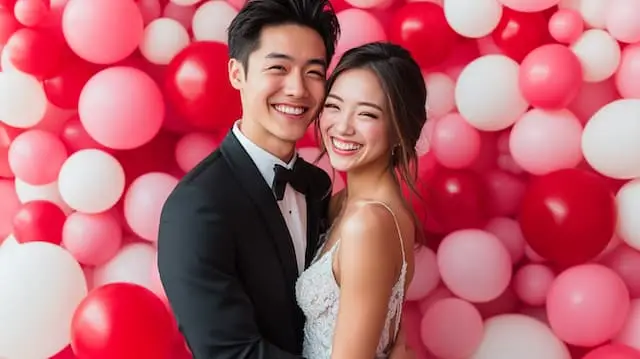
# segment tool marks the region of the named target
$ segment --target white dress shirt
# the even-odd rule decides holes
[[[294,190],[290,184],[287,184],[283,199],[278,204],[287,226],[290,234],[293,241],[299,273],[304,272],[307,236],[306,231],[307,224],[306,201],[305,195]],[[275,175],[274,170],[275,163],[290,169],[291,169],[296,160],[297,154],[288,164],[258,146],[249,139],[240,131],[238,120],[234,125],[232,131],[257,167],[270,189]]]

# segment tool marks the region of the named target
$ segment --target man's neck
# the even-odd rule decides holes
[[[290,143],[277,138],[267,132],[262,128],[258,126],[252,126],[251,123],[240,120],[238,124],[238,128],[243,135],[257,146],[286,163],[290,163],[295,153],[295,143]]]

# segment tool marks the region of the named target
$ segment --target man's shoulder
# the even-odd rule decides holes
[[[308,172],[307,176],[312,180],[313,186],[322,190],[328,190],[331,188],[332,182],[331,178],[327,172],[323,169],[314,164],[309,162],[305,162],[306,166],[305,167],[307,172]]]

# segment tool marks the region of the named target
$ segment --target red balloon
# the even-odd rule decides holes
[[[58,36],[51,32],[40,29],[28,28],[21,28],[12,35],[5,46],[5,50],[9,52],[9,59],[16,68],[21,71],[43,79],[54,76],[59,72],[67,52],[64,41]]]
[[[640,359],[640,351],[625,345],[621,344],[613,343],[615,344],[607,344],[599,347],[593,350],[583,357],[583,359]]]
[[[49,359],[77,359],[70,345],[68,345],[61,351]]]
[[[164,87],[168,101],[185,120],[200,130],[219,132],[227,132],[241,115],[241,107],[239,93],[231,87],[228,78],[227,66],[228,58],[228,47],[224,44],[213,42],[203,41],[192,43],[173,58],[166,69]]]
[[[100,66],[88,62],[76,56],[70,56],[64,63],[58,73],[54,76],[44,81],[43,84],[45,92],[49,101],[56,106],[65,109],[77,109],[81,91],[91,77],[101,70]]]
[[[480,175],[470,170],[454,170],[442,168],[438,168],[422,187],[422,195],[426,202],[427,214],[445,233],[466,228],[482,228],[488,220],[488,194],[487,189]]]
[[[426,68],[440,64],[452,51],[458,40],[459,36],[449,25],[445,17],[443,8],[439,5],[431,2],[412,2],[406,4],[396,12],[389,24],[389,39],[393,42],[403,46],[409,50],[421,67]]]
[[[76,310],[72,319],[71,332],[71,345],[77,357],[83,359],[168,359],[173,350],[177,331],[174,320],[162,300],[149,290],[141,286],[130,283],[113,283],[96,288],[85,297]]]
[[[22,131],[19,129],[11,127],[0,122],[0,177],[11,178],[15,177],[8,162],[8,152],[10,145],[14,138],[18,136]]]
[[[0,1],[0,45],[5,45],[13,33],[18,30],[21,26],[19,22],[15,18],[11,7],[7,6],[3,6],[3,1]]]
[[[592,259],[604,250],[613,236],[616,225],[617,213],[614,195],[605,182],[595,175],[581,169],[564,169],[533,179],[525,192],[519,220],[525,239],[536,253],[560,266],[569,266],[583,263]]]
[[[40,241],[48,242],[59,245],[62,241],[62,232],[64,224],[66,220],[66,214],[56,205],[50,202],[41,200],[24,203],[15,215],[13,221],[13,233],[16,240],[21,243]]]
[[[522,61],[527,54],[544,43],[549,39],[547,20],[542,12],[534,12],[528,13],[520,12],[504,7],[502,17],[497,27],[492,33],[492,37],[495,43],[502,51],[506,55],[518,62]]]

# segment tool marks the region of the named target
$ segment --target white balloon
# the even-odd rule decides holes
[[[200,5],[193,16],[192,23],[192,28],[195,40],[204,41],[214,41],[227,44],[227,29],[235,16],[237,15],[238,11],[225,1],[221,0],[211,0]]]
[[[58,186],[62,198],[72,209],[87,213],[97,213],[105,211],[114,206],[123,194],[125,186],[125,174],[123,168],[116,158],[106,152],[95,149],[86,149],[74,153],[65,161],[59,173]]]
[[[443,6],[446,19],[452,29],[461,35],[471,38],[479,38],[490,34],[498,25],[502,16],[503,9],[501,4],[496,0],[444,0]]]
[[[33,185],[16,178],[15,181],[15,187],[16,193],[21,203],[29,203],[27,202],[42,200],[50,202],[57,205],[60,209],[68,215],[73,211],[64,201],[59,191],[57,181],[48,184],[40,185]]]
[[[640,221],[638,221],[638,213],[640,213],[640,179],[636,179],[627,183],[621,187],[616,196],[616,200],[618,216],[617,234],[625,243],[636,250],[640,250]]]
[[[70,342],[71,322],[75,310],[87,293],[86,281],[81,267],[71,254],[61,247],[47,242],[30,242],[13,247],[9,255],[3,255],[0,265],[0,356],[11,358],[48,358],[60,351]]]
[[[0,120],[10,126],[18,128],[29,128],[39,123],[43,118],[46,112],[48,102],[42,85],[35,77],[16,71],[0,72]]]
[[[518,118],[525,112],[529,105],[521,93],[518,82],[519,64],[505,55],[485,55],[474,60],[465,67],[458,78],[455,90],[455,98],[459,113],[475,128],[485,131],[497,131],[507,128],[515,123]]]
[[[480,346],[469,359],[571,359],[570,352],[564,343],[554,335],[550,328],[538,320],[523,314],[506,314],[493,317],[485,321],[485,332]]]
[[[138,242],[124,245],[117,254],[104,264],[94,268],[91,281],[93,286],[97,287],[108,284],[121,282],[137,284],[151,290],[155,289],[152,274],[153,264],[156,259],[156,249],[152,244]]]
[[[606,31],[598,29],[591,29],[586,31],[571,45],[571,49],[578,58],[582,66],[584,82],[599,82],[607,79],[613,75],[619,66],[621,59],[621,51],[619,43]]]
[[[582,136],[582,149],[585,159],[593,169],[606,176],[618,179],[632,179],[640,176],[640,126],[640,99],[620,99],[607,104],[597,111],[585,125]]]
[[[168,18],[159,18],[150,22],[145,28],[140,46],[141,53],[149,62],[160,65],[164,65],[169,64],[172,59],[183,49],[189,45],[190,41],[189,35],[187,31],[178,21]]]

